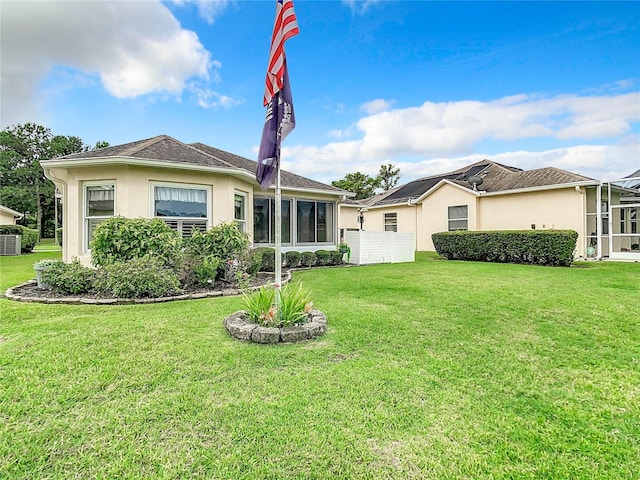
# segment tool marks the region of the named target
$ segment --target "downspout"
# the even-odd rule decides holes
[[[596,197],[596,231],[597,247],[596,260],[602,260],[602,210],[601,206],[602,198],[602,189],[603,183],[601,180],[597,188]]]
[[[576,192],[581,195],[581,229],[583,241],[582,242],[583,258],[586,258],[587,236],[587,229],[586,206],[586,198],[585,191],[580,186],[576,185],[575,188]]]
[[[415,207],[414,209],[414,251],[418,251],[418,219],[417,215],[418,211],[418,204],[413,201],[413,199],[408,199],[407,204],[410,208],[411,206]]]

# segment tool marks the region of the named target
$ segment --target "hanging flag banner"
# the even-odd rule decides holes
[[[276,4],[276,15],[268,65],[263,103],[267,108],[265,123],[263,129],[258,157],[258,166],[256,174],[256,178],[262,189],[266,189],[271,185],[279,167],[281,143],[295,127],[295,119],[292,96],[290,89],[284,43],[288,39],[298,34],[299,30],[293,6],[293,0],[278,0]]]

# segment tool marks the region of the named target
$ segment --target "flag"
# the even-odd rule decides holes
[[[295,128],[295,117],[293,109],[293,104],[288,75],[286,58],[284,48],[284,42],[299,33],[292,0],[277,0],[276,7],[276,15],[269,59],[263,103],[267,108],[266,117],[262,135],[258,157],[258,166],[256,174],[256,179],[263,189],[269,188],[279,165],[281,141]]]

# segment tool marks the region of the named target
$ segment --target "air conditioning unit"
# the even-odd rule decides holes
[[[0,255],[4,256],[11,255],[19,255],[21,252],[21,235],[0,235]]]

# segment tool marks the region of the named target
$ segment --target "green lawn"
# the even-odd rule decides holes
[[[0,478],[59,479],[81,478],[326,479],[639,479],[640,465],[640,265],[631,263],[591,263],[584,268],[559,268],[445,261],[420,253],[415,263],[312,270],[293,274],[314,294],[315,304],[329,316],[329,330],[323,338],[305,344],[269,346],[240,343],[225,334],[222,317],[241,308],[241,298],[230,297],[136,306],[79,306],[23,304],[0,299]],[[2,290],[33,276],[32,263],[50,253],[0,258]]]

